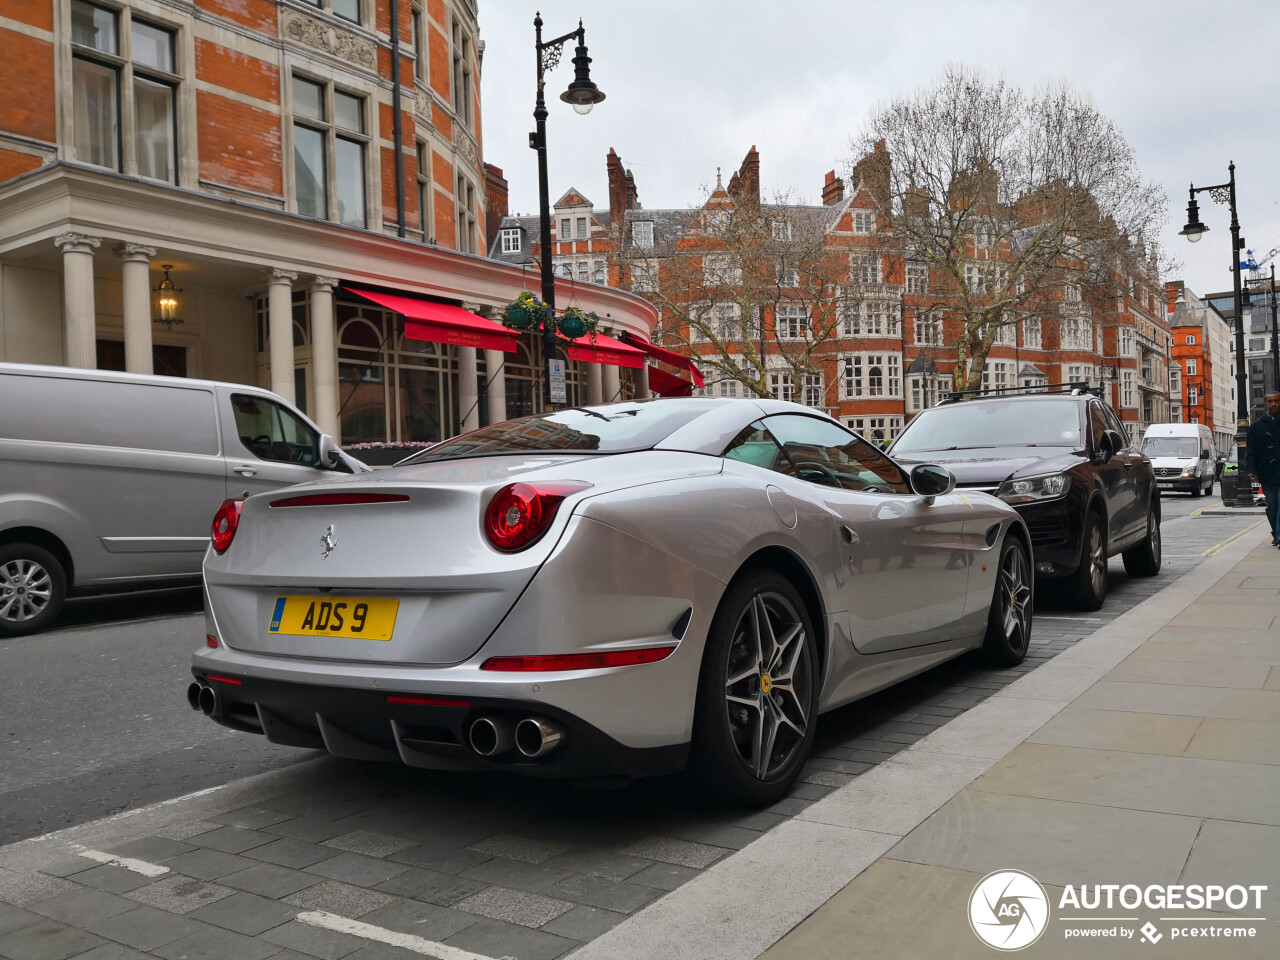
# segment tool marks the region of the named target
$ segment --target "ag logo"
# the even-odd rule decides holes
[[[1016,951],[1022,949],[1037,941],[1047,927],[1049,915],[1049,900],[1043,888],[1031,875],[1015,870],[1005,870],[990,873],[976,885],[969,899],[969,921],[974,934],[989,946],[1002,951]]]

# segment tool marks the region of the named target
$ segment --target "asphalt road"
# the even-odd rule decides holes
[[[0,845],[317,757],[317,753],[270,745],[264,739],[220,728],[186,706],[189,654],[203,639],[200,590],[193,589],[74,601],[54,629],[32,637],[0,641]],[[1117,558],[1111,565],[1113,594],[1102,611],[1084,616],[1043,606],[1035,632],[1047,657],[1125,610],[1199,562],[1203,552],[1257,518],[1191,519],[1186,515],[1217,501],[1174,495],[1164,500],[1166,570],[1154,580],[1128,580]],[[880,723],[910,714],[922,690],[955,685],[958,700],[974,691],[972,669],[957,662],[824,719],[818,741],[846,739],[859,722],[852,717],[873,714]]]

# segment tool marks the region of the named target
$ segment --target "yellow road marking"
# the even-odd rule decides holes
[[[1240,531],[1223,541],[1211,547],[1202,553],[1202,557],[1210,557],[1214,556],[1223,549],[1240,538],[1245,534],[1263,524],[1266,520],[1259,520],[1248,527]]]
[[[1204,510],[1208,509],[1210,505],[1205,505],[1195,510],[1187,516],[1193,517],[1200,515]]]

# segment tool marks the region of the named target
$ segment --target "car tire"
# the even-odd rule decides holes
[[[992,665],[1005,667],[1017,665],[1025,658],[1029,646],[1034,610],[1034,583],[1030,561],[1026,548],[1020,540],[1010,534],[1001,545],[996,572],[996,581],[989,613],[987,630],[979,654],[982,660]]]
[[[1197,481],[1191,491],[1192,498],[1198,498],[1202,496],[1203,492],[1202,484],[1197,479]]]
[[[772,569],[754,569],[736,579],[725,594],[710,627],[699,680],[689,771],[702,787],[723,801],[755,806],[771,804],[787,796],[810,751],[816,729],[820,674],[816,641],[809,612],[792,582]]]
[[[1123,552],[1122,557],[1126,571],[1133,577],[1150,577],[1158,574],[1162,564],[1162,544],[1159,515],[1149,507],[1147,513],[1147,536],[1137,545]]]
[[[0,638],[24,636],[45,629],[59,613],[65,599],[67,586],[65,571],[60,561],[49,551],[37,545],[24,543],[10,543],[0,547]]]
[[[1067,593],[1072,606],[1083,611],[1095,611],[1101,608],[1105,599],[1107,587],[1106,567],[1107,563],[1106,537],[1101,516],[1092,509],[1086,516],[1083,533],[1080,561],[1076,571],[1068,580]]]

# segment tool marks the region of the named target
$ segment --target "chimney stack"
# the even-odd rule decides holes
[[[834,170],[827,172],[822,192],[822,201],[824,205],[829,206],[838,204],[844,200],[844,181],[836,176]]]
[[[485,216],[486,245],[490,245],[497,234],[502,220],[508,215],[509,205],[509,187],[501,169],[492,164],[486,162],[483,166],[487,204]],[[425,238],[429,240],[434,235],[434,224],[424,224]]]

